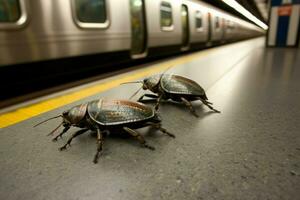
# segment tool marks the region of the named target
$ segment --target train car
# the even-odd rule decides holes
[[[259,27],[237,18],[204,2],[193,0],[67,0],[5,0],[0,2],[0,61],[1,87],[15,88],[9,91],[20,95],[23,87],[38,88],[43,82],[49,85],[62,82],[68,77],[74,80],[81,78],[85,72],[91,72],[95,74],[111,70],[110,66],[116,66],[115,63],[127,62],[131,60],[141,60],[146,58],[183,52],[190,50],[196,50],[214,45],[230,42],[257,36],[264,33]]]

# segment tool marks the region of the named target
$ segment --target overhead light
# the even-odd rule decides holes
[[[269,29],[268,28],[268,26],[257,18],[242,6],[234,0],[221,0],[225,3],[240,13],[253,22],[265,30]]]

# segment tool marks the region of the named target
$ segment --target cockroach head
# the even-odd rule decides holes
[[[161,75],[159,74],[155,74],[157,75],[153,75],[148,77],[143,80],[143,89],[146,90],[148,89],[152,91],[152,92],[156,92],[155,91],[160,81],[161,77]]]
[[[172,66],[168,66],[170,67],[166,68],[164,72],[160,74],[153,75],[148,77],[143,80],[143,89],[146,90],[148,89],[155,93],[157,93],[158,87],[161,81],[161,80],[166,73]]]
[[[69,114],[70,113],[68,109],[67,111],[65,111],[62,113],[63,123],[64,126],[68,126],[72,124],[71,121],[72,120],[69,115]]]
[[[63,119],[63,125],[65,126],[78,125],[84,117],[86,113],[87,108],[87,104],[82,104],[77,106],[76,106],[66,111],[64,111],[62,115]]]

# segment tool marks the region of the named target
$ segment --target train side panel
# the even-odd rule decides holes
[[[27,9],[30,19],[28,23],[25,27],[19,29],[11,30],[0,29],[0,65],[6,65],[37,61],[92,54],[107,52],[126,51],[130,51],[130,28],[129,5],[127,1],[109,0],[107,4],[107,15],[108,25],[104,28],[80,27],[76,22],[76,15],[72,6],[72,1],[68,0],[30,0],[26,1]]]
[[[165,53],[173,53],[180,50],[182,30],[181,27],[180,8],[181,10],[181,1],[161,0],[163,1],[157,0],[146,0],[145,3],[146,11],[146,15],[148,35],[148,48],[149,56],[157,55],[157,49],[162,48],[166,51]],[[172,21],[170,26],[162,26],[163,22],[162,21],[162,17],[161,15],[164,11],[167,19],[169,13],[167,12],[171,10]],[[169,23],[166,19],[164,23],[166,24]],[[160,53],[163,53],[161,50]]]
[[[189,7],[190,37],[191,48],[193,49],[205,46],[205,45],[208,41],[209,37],[209,26],[208,15],[208,11],[207,7],[203,3],[196,1],[185,1],[185,2]]]

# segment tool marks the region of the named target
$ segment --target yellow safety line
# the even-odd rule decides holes
[[[71,103],[79,100],[118,86],[122,83],[139,79],[150,75],[155,74],[172,66],[179,65],[190,61],[207,55],[212,52],[213,49],[208,50],[178,58],[158,64],[154,67],[147,68],[138,72],[130,74],[115,80],[109,81],[92,86],[73,92],[60,96],[51,98],[31,105],[20,108],[16,110],[1,114],[0,115],[0,128],[6,127],[22,121],[38,115],[52,110]]]

